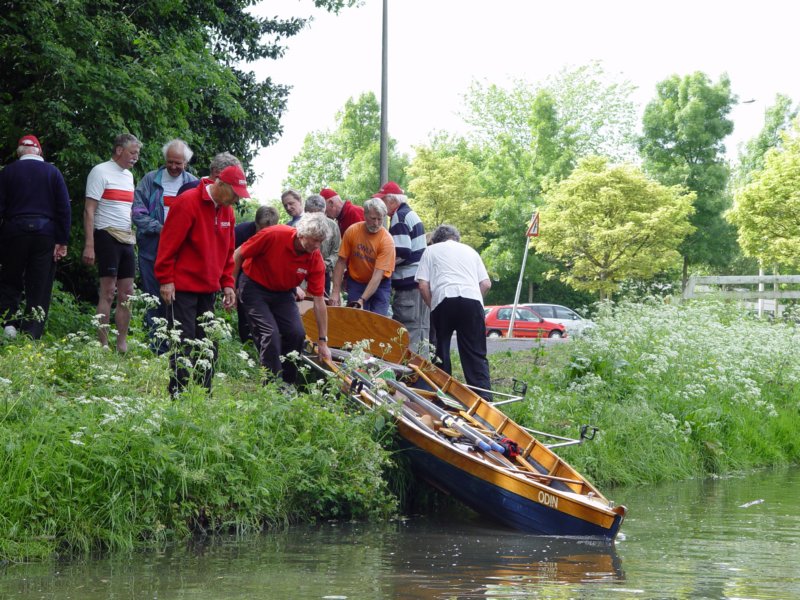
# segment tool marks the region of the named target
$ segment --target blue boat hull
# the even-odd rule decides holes
[[[431,484],[453,496],[480,514],[517,530],[529,533],[544,535],[599,537],[614,540],[621,525],[622,517],[618,515],[610,528],[602,527],[514,493],[454,466],[402,439],[401,444],[406,450],[414,468]]]

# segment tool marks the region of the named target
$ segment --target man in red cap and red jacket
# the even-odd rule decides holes
[[[339,196],[337,192],[330,188],[323,188],[320,192],[326,203],[325,213],[327,217],[336,220],[339,226],[342,238],[345,232],[352,224],[365,221],[364,210],[361,206],[353,205],[349,200],[345,201]]]
[[[160,286],[161,296],[167,308],[167,319],[170,330],[179,322],[181,340],[203,340],[206,336],[201,318],[207,312],[213,312],[217,292],[223,290],[223,307],[228,311],[236,305],[233,272],[234,232],[235,218],[232,206],[238,203],[240,198],[249,198],[244,171],[239,166],[229,166],[222,170],[215,180],[204,178],[196,188],[187,191],[177,197],[163,226],[155,266],[155,274]],[[185,388],[191,377],[189,366],[198,375],[202,375],[202,383],[210,392],[216,351],[213,347],[213,360],[207,360],[199,346],[183,343],[181,349],[184,358],[179,360],[175,352],[171,353],[169,391],[173,399]]]

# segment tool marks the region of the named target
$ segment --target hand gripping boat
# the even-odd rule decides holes
[[[321,364],[315,354],[302,357],[317,371],[341,382],[342,390],[367,408],[385,407],[395,415],[402,446],[408,450],[415,471],[436,487],[455,497],[480,514],[518,530],[536,534],[604,538],[612,541],[617,535],[626,513],[625,506],[616,506],[567,463],[556,455],[551,448],[580,442],[573,440],[548,446],[534,437],[533,432],[515,423],[498,408],[424,358],[408,349],[408,334],[400,322],[355,308],[328,307],[328,337],[333,359]],[[313,311],[307,311],[303,318],[308,340],[313,344],[318,337]]]

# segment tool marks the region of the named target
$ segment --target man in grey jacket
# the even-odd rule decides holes
[[[195,176],[187,172],[186,167],[194,154],[185,142],[179,139],[173,139],[165,144],[162,149],[166,165],[146,174],[136,188],[132,209],[132,220],[136,227],[136,235],[141,286],[144,291],[158,299],[160,295],[160,286],[154,274],[154,267],[161,231],[173,200],[178,196],[180,188],[186,184],[198,180]],[[165,317],[163,305],[160,301],[158,307],[146,310],[145,321],[152,339],[154,317]],[[159,344],[152,347],[160,354],[167,349]]]

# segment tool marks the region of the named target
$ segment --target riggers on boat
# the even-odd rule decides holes
[[[402,445],[408,450],[414,469],[434,486],[455,497],[480,514],[518,530],[535,534],[596,537],[614,540],[626,515],[625,506],[616,506],[573,468],[553,452],[552,448],[578,442],[572,441],[546,445],[492,404],[421,356],[408,349],[408,334],[400,323],[386,317],[354,308],[328,307],[328,343],[334,360],[321,364],[315,355],[304,355],[304,360],[326,376],[338,378],[344,391],[367,408],[386,407],[395,415]],[[310,310],[303,317],[309,343],[317,339],[316,322]]]

